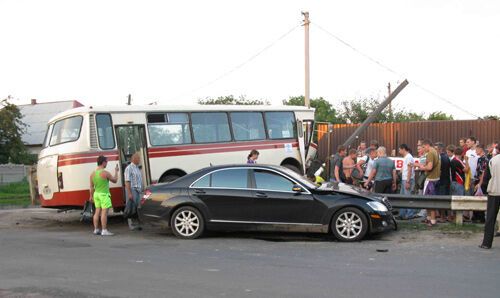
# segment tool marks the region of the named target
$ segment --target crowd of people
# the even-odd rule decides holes
[[[500,152],[498,141],[485,145],[477,141],[475,137],[461,138],[457,144],[446,145],[441,142],[434,143],[429,140],[417,140],[417,151],[414,156],[408,144],[400,144],[398,152],[402,160],[400,172],[396,170],[395,162],[388,157],[387,149],[375,140],[371,141],[368,147],[366,142],[362,141],[356,149],[348,149],[342,145],[338,146],[336,154],[330,158],[330,170],[326,178],[330,181],[336,181],[356,185],[377,193],[398,193],[406,195],[414,194],[433,195],[477,195],[481,196],[487,194],[488,183],[491,178],[489,166],[489,161]],[[424,216],[424,222],[431,227],[439,222],[454,221],[454,215],[448,211],[427,210],[401,209],[399,215],[399,219],[410,219],[420,216]],[[485,222],[485,212],[466,212],[463,219],[472,221]]]

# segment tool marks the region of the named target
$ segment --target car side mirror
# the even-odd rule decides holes
[[[297,193],[301,193],[303,192],[303,188],[299,185],[295,185],[292,187],[292,191]]]

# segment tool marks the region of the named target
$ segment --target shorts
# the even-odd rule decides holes
[[[424,186],[423,194],[426,195],[435,195],[437,194],[436,189],[438,181],[426,180]]]
[[[94,198],[93,196],[94,203],[96,208],[107,209],[111,208],[112,206],[111,197],[110,193],[100,193],[94,192]]]

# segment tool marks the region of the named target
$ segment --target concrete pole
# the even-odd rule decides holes
[[[305,36],[304,51],[305,55],[305,95],[304,93],[305,105],[306,107],[310,108],[310,79],[309,48],[309,23],[310,25],[309,16],[309,12],[301,12],[304,17],[303,23]]]
[[[382,112],[383,109],[386,108],[391,101],[410,83],[405,79],[386,99],[386,100],[381,103],[368,117],[355,131],[344,143],[343,145],[349,148],[353,141],[361,135],[376,118],[377,115]]]

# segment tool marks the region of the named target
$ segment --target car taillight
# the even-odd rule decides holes
[[[145,203],[145,201],[149,199],[152,193],[149,189],[146,189],[143,196],[141,200],[141,205]]]

